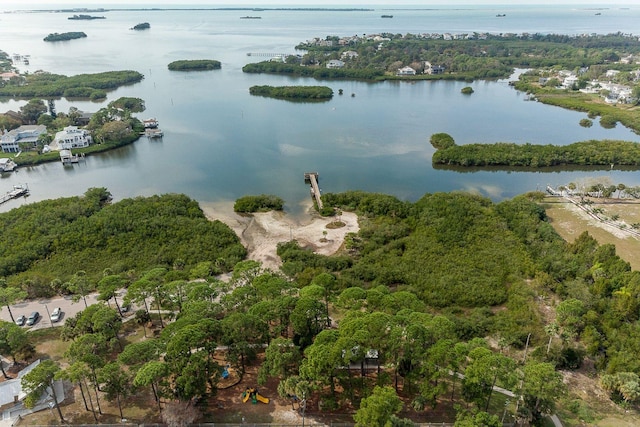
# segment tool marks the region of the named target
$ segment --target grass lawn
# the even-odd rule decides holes
[[[601,226],[598,222],[580,213],[572,204],[561,198],[546,198],[544,202],[547,214],[554,229],[568,242],[572,242],[585,230],[601,244],[614,244],[616,248],[616,253],[623,259],[630,263],[633,270],[640,270],[640,238],[629,235],[624,236]],[[640,201],[626,201],[620,204],[618,199],[610,199],[603,201],[594,200],[593,207],[603,208],[605,216],[617,215],[628,224],[640,223]]]

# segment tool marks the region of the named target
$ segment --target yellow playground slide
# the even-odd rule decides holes
[[[261,402],[267,404],[269,403],[269,398],[264,397],[262,396],[258,393],[256,393],[255,396],[256,399]]]
[[[253,404],[257,403],[259,401],[263,403],[268,404],[269,402],[269,398],[267,398],[259,394],[256,388],[247,388],[242,394],[242,399],[243,403],[246,403],[250,398]]]

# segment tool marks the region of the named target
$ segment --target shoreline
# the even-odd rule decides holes
[[[339,219],[346,224],[341,228],[330,229],[325,226],[336,220],[336,217],[321,217],[313,208],[312,201],[306,200],[300,203],[304,209],[302,214],[294,215],[279,211],[241,215],[233,211],[233,202],[198,202],[208,220],[218,220],[230,227],[240,239],[247,250],[247,258],[260,262],[265,269],[276,271],[283,265],[277,254],[277,247],[278,243],[296,240],[300,246],[310,249],[315,253],[323,255],[332,255],[342,248],[347,233],[357,233],[359,229],[358,216],[353,212],[343,212]]]

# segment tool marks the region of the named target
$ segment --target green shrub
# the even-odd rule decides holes
[[[445,133],[436,133],[431,136],[430,141],[431,145],[438,150],[446,149],[452,147],[456,145],[454,140],[449,134]]]
[[[603,128],[608,129],[614,128],[616,126],[617,122],[616,118],[612,116],[608,115],[603,115],[600,119],[600,124]]]
[[[263,195],[251,196],[245,196],[237,199],[234,205],[234,211],[241,213],[266,212],[272,210],[283,210],[284,200],[274,195]]]

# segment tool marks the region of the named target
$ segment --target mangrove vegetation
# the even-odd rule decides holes
[[[49,42],[61,41],[65,41],[82,38],[86,38],[88,36],[83,32],[66,32],[64,33],[52,33],[46,36],[43,40]]]
[[[490,166],[541,167],[576,165],[585,166],[605,166],[608,170],[612,165],[621,166],[640,166],[640,144],[628,141],[602,140],[594,140],[579,142],[562,146],[548,144],[544,145],[507,143],[481,144],[472,144],[458,145],[450,138],[451,143],[443,143],[443,137],[436,138],[432,136],[431,140],[432,144],[437,151],[433,154],[432,161],[435,164],[452,165],[474,167]]]
[[[144,76],[136,71],[126,70],[124,71],[112,71],[90,74],[81,74],[73,76],[67,76],[45,72],[32,73],[25,76],[25,82],[18,84],[8,84],[0,87],[0,97],[29,98],[74,97],[80,97],[94,99],[101,99],[106,98],[106,91],[113,90],[125,85],[136,83],[142,80]]]
[[[168,64],[168,69],[174,71],[193,71],[212,70],[221,68],[221,62],[214,60],[177,60],[179,61],[174,61]]]
[[[333,96],[333,91],[331,88],[324,86],[283,86],[277,87],[264,85],[262,86],[254,86],[250,87],[249,91],[251,95],[269,97],[281,99],[302,101],[307,100],[315,100],[319,101],[324,100],[330,100]]]

